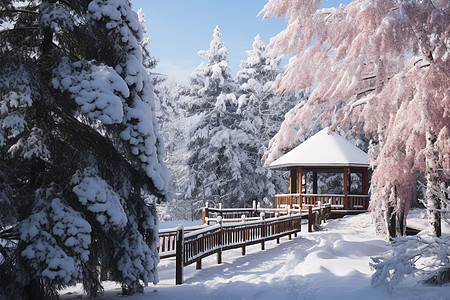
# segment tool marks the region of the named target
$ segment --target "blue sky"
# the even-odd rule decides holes
[[[233,75],[239,70],[239,62],[247,58],[246,50],[250,50],[255,36],[259,33],[264,42],[268,43],[271,38],[286,27],[285,18],[273,18],[265,20],[257,16],[259,12],[267,2],[267,0],[228,0],[224,1],[210,0],[131,0],[134,10],[142,8],[146,18],[150,39],[150,52],[161,61],[154,71],[173,76],[178,81],[187,83],[187,76],[204,60],[196,53],[201,50],[208,50],[215,26],[219,24],[224,42],[228,49],[230,63]],[[325,2],[325,6],[334,6],[341,2],[349,2],[349,0],[331,0]]]

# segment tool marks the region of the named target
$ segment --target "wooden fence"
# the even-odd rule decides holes
[[[350,210],[358,211],[367,210],[369,205],[369,195],[350,195],[328,194],[281,194],[279,195],[275,195],[275,203],[276,207],[280,207],[285,206],[296,208],[301,208],[306,205],[317,205],[317,203],[330,203],[332,207],[332,210]]]
[[[244,218],[238,219],[240,222],[226,223],[224,218],[220,216],[214,219],[208,221],[217,223],[215,225],[196,227],[184,228],[178,228],[175,230],[164,230],[160,231],[160,247],[159,249],[161,258],[176,257],[176,284],[182,284],[183,280],[183,268],[188,265],[195,263],[197,269],[202,269],[202,259],[215,253],[217,254],[217,262],[219,265],[222,261],[222,252],[231,249],[241,248],[242,255],[245,255],[247,246],[257,244],[261,244],[261,250],[265,250],[265,242],[271,240],[275,240],[279,243],[281,237],[287,236],[291,239],[292,235],[297,236],[297,232],[301,231],[302,218],[308,217],[308,231],[310,232],[314,228],[320,230],[320,223],[325,220],[331,211],[331,206],[329,204],[318,207],[309,206],[306,210],[279,210],[279,217],[270,218],[266,219],[264,213],[256,220]]]
[[[243,216],[248,220],[258,220],[261,214],[264,213],[266,218],[298,213],[307,211],[309,205],[310,206],[317,207],[321,205],[320,201],[313,204],[306,204],[301,207],[297,206],[292,208],[287,205],[282,206],[279,208],[260,208],[256,201],[253,201],[253,208],[222,208],[222,204],[219,204],[219,207],[209,207],[207,202],[205,207],[202,210],[202,216],[203,224],[207,224],[214,223],[218,216],[222,217],[223,222],[239,222]]]
[[[177,230],[172,228],[170,229],[162,229],[158,231],[160,245],[158,249],[161,260],[162,259],[173,257],[175,257],[176,250],[175,248],[176,242],[176,238]],[[204,226],[193,226],[192,227],[188,227],[184,228],[184,233],[190,232],[204,228]]]

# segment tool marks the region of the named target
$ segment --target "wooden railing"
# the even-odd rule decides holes
[[[253,201],[253,208],[222,208],[221,204],[219,204],[219,207],[209,207],[208,204],[202,209],[202,214],[203,224],[217,223],[215,219],[219,216],[223,218],[223,222],[240,222],[242,217],[245,217],[247,221],[250,220],[258,220],[261,214],[264,213],[266,218],[269,218],[283,215],[299,213],[301,212],[301,208],[298,206],[289,208],[289,205],[285,205],[278,208],[260,208],[256,201]],[[307,209],[307,205],[304,205],[304,208]]]
[[[349,195],[350,209],[358,210],[359,209],[363,210],[367,210],[369,205],[369,197],[364,195]]]
[[[210,221],[218,223],[209,226],[205,225],[199,229],[188,232],[182,228],[161,231],[159,236],[165,240],[168,236],[176,238],[171,238],[170,250],[161,251],[168,248],[160,247],[160,257],[164,258],[176,256],[176,284],[181,284],[183,281],[183,267],[195,263],[197,269],[201,269],[202,265],[202,259],[215,253],[217,254],[217,262],[219,265],[222,261],[222,252],[231,249],[240,248],[243,256],[246,252],[246,246],[257,244],[261,244],[261,250],[265,250],[265,242],[274,239],[279,243],[281,237],[288,236],[290,240],[293,234],[295,237],[300,230],[301,232],[302,218],[308,216],[308,232],[314,228],[319,231],[321,222],[324,221],[331,211],[331,206],[328,204],[320,207],[309,206],[308,209],[300,210],[296,213],[292,214],[293,210],[283,210],[287,213],[292,213],[282,216],[273,218],[265,219],[265,214],[261,215],[259,220],[253,220],[249,221],[245,218],[240,219],[240,223],[225,223],[223,218],[219,216],[215,219]]]
[[[176,235],[176,229],[170,228],[172,229],[163,229],[159,230],[158,234],[159,236],[159,244],[158,251],[161,259],[173,257],[175,257]],[[193,227],[188,227],[184,228],[185,233],[186,232],[191,232],[205,227],[203,226],[191,226]]]
[[[301,208],[306,205],[318,205],[318,203],[327,203],[331,204],[332,210],[367,210],[369,203],[369,195],[347,195],[348,202],[348,206],[346,208],[345,201],[345,195],[327,194],[282,194],[275,196],[276,207],[284,207]]]

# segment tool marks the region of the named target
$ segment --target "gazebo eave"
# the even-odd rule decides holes
[[[370,164],[366,164],[344,163],[329,163],[321,162],[323,163],[316,162],[318,163],[288,163],[284,164],[274,165],[267,166],[268,169],[274,170],[278,169],[283,170],[289,170],[289,168],[294,167],[307,167],[312,168],[316,167],[320,168],[324,168],[328,167],[332,168],[337,167],[337,168],[348,167],[353,168],[351,167],[358,168],[369,168]]]

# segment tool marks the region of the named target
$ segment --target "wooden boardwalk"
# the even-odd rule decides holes
[[[303,209],[260,209],[255,206],[251,209],[214,209],[206,207],[203,210],[204,225],[186,228],[166,229],[159,232],[160,243],[159,252],[162,259],[176,256],[176,284],[183,284],[183,267],[195,263],[197,269],[202,269],[202,259],[213,254],[217,254],[217,264],[222,263],[222,252],[231,249],[241,248],[241,252],[244,256],[248,245],[261,244],[261,250],[265,250],[265,241],[275,240],[280,244],[280,238],[286,236],[290,239],[301,231],[302,219],[308,219],[308,231],[320,230],[320,224],[330,216],[331,210],[330,204],[316,206],[308,206]],[[241,213],[241,218],[231,218],[238,213]],[[211,218],[209,213],[217,215]],[[266,219],[266,215],[272,216]],[[259,218],[255,216],[259,213]]]

